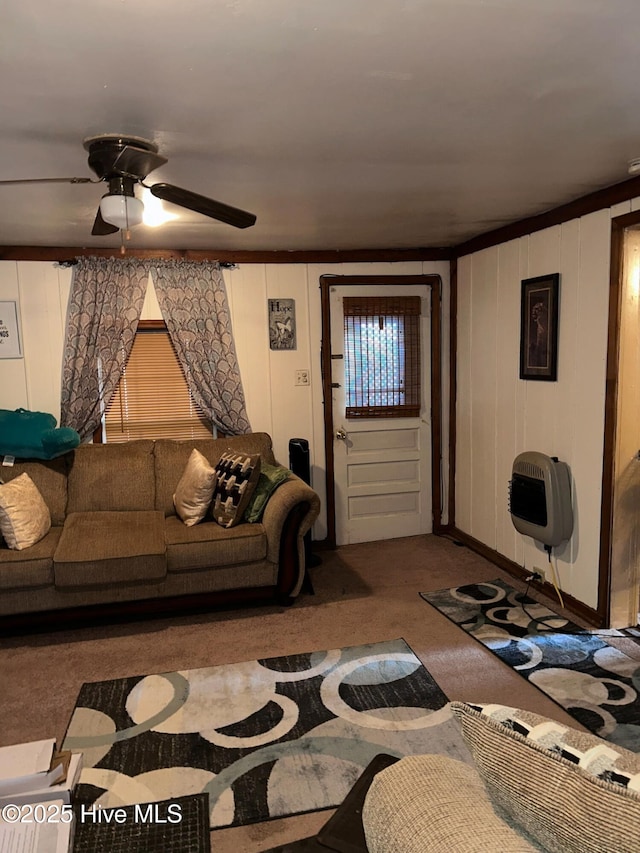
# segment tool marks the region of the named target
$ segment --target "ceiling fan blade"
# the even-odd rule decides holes
[[[153,196],[239,228],[246,228],[252,226],[256,220],[256,216],[248,212],[222,203],[170,184],[164,183],[157,183],[149,188]]]
[[[118,227],[104,220],[101,213],[100,207],[99,206],[91,233],[94,236],[106,236],[119,231]]]
[[[27,179],[0,180],[0,185],[36,184],[45,183],[67,183],[74,184],[97,183],[90,178],[69,177],[71,178],[49,178]]]

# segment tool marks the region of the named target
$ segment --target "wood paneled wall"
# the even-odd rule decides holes
[[[561,589],[591,608],[597,607],[608,314],[611,218],[630,211],[636,203],[625,202],[460,258],[457,265],[457,295],[456,527],[530,571],[535,566],[549,568],[543,547],[516,532],[508,511],[508,486],[514,456],[528,449],[559,457],[571,470],[574,512],[574,534],[571,540],[553,551]],[[560,272],[558,382],[523,381],[519,379],[520,314],[521,279]]]
[[[24,408],[49,412],[59,419],[62,354],[66,313],[71,281],[71,270],[56,267],[53,263],[25,262],[0,262],[0,300],[11,300],[17,302],[18,318],[21,334],[23,358],[0,360],[0,408],[9,409]]]
[[[282,264],[240,263],[236,269],[224,271],[238,357],[249,417],[253,431],[267,431],[272,437],[276,456],[287,465],[289,438],[306,438],[310,443],[313,485],[325,505],[324,429],[320,354],[321,328],[319,279],[321,275],[389,275],[440,274],[443,280],[444,378],[443,393],[446,399],[448,388],[449,261],[405,261],[389,263],[304,263]],[[17,300],[23,339],[24,359],[0,360],[0,408],[14,409],[19,407],[51,412],[59,419],[61,366],[65,319],[72,272],[45,261],[0,261],[0,300]],[[294,298],[296,303],[297,349],[293,351],[271,351],[269,345],[267,299],[278,297]],[[143,312],[143,319],[156,319],[160,314],[154,292],[150,288]],[[311,386],[295,386],[295,370],[310,370]],[[323,511],[314,528],[314,539],[324,539],[326,535],[326,517]],[[448,425],[445,411],[444,442],[446,446]],[[445,461],[445,483],[449,476]]]

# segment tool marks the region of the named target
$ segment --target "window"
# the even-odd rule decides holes
[[[165,325],[154,322],[147,323],[141,322],[125,369],[104,417],[104,439],[107,443],[120,442],[143,438],[165,438],[182,439],[212,437],[212,427],[205,420],[203,414],[193,400]]]
[[[344,318],[346,418],[372,418],[417,417],[420,413],[420,296],[405,297],[345,297],[343,303]]]

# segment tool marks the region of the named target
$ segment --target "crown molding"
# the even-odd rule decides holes
[[[287,264],[332,264],[343,263],[420,261],[425,262],[448,261],[452,256],[452,248],[375,249],[343,250],[248,251],[218,250],[164,249],[133,249],[126,249],[125,256],[146,259],[171,259],[193,261],[218,261],[226,263]],[[81,256],[110,257],[123,257],[119,247],[106,249],[90,247],[0,246],[0,260],[19,261],[45,261],[64,262]]]

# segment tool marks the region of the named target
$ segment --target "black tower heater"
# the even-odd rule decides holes
[[[289,467],[292,472],[310,486],[311,482],[310,453],[308,440],[301,438],[292,438],[289,442]],[[305,560],[307,567],[315,567],[321,563],[321,557],[311,553],[311,534],[309,530],[304,536]],[[308,574],[306,574],[304,583],[307,590],[313,593],[313,589]]]

